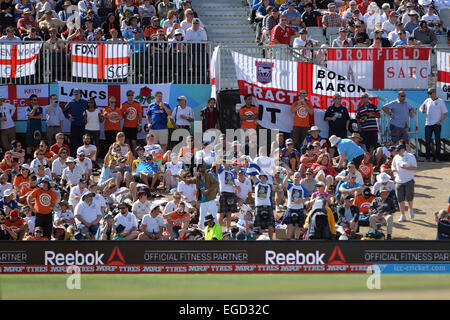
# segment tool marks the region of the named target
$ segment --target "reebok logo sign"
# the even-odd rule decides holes
[[[316,264],[314,265],[321,264],[325,264],[323,260],[325,255],[323,252],[322,254],[317,250],[313,253],[309,253],[305,254],[297,250],[295,253],[289,253],[285,254],[283,253],[279,253],[269,250],[265,250],[265,264],[287,265],[291,265]]]
[[[56,253],[53,251],[45,251],[45,265],[102,265],[104,264],[102,260],[104,254],[97,251],[93,253],[84,254],[77,251],[73,253],[69,253],[65,254],[61,253]]]

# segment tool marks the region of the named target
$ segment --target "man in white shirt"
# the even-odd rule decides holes
[[[88,191],[87,186],[87,181],[81,178],[77,185],[71,188],[69,195],[68,204],[72,207],[70,208],[75,208],[78,203],[80,202],[82,195]]]
[[[435,15],[435,10],[431,5],[426,7],[427,11],[421,18],[421,20],[424,20],[428,22],[429,23],[434,23],[439,24],[440,22],[440,18],[436,13]]]
[[[118,208],[119,208],[120,214],[116,215],[115,220],[116,235],[121,237],[122,240],[135,240],[138,236],[138,232],[136,231],[137,225],[138,227],[136,216],[132,213],[128,211],[128,207],[126,203],[121,203]],[[123,226],[123,228],[118,229],[119,226]]]
[[[74,212],[78,231],[83,229],[87,228],[90,237],[95,238],[97,231],[99,227],[99,223],[102,218],[101,211],[97,204],[93,202],[93,198],[95,194],[88,192],[82,196],[81,202],[76,205]]]
[[[439,162],[440,153],[441,149],[441,134],[442,124],[446,117],[448,112],[444,101],[436,96],[436,88],[431,88],[427,91],[430,97],[426,99],[420,107],[419,110],[422,113],[426,113],[425,129],[426,151],[426,161],[429,162],[431,155],[431,143],[433,131],[435,136],[435,152],[434,161]]]
[[[6,150],[12,149],[12,146],[10,142],[16,139],[16,129],[14,121],[13,122],[12,117],[15,111],[15,107],[13,105],[4,102],[4,97],[0,97],[0,133],[1,137],[0,139],[2,147]]]
[[[158,144],[154,144],[154,136],[152,133],[148,133],[146,137],[147,145],[143,147],[145,151],[144,155],[151,155],[155,158],[156,154],[162,154],[163,152],[162,147]],[[155,152],[155,154],[152,153]]]
[[[185,96],[179,96],[177,99],[179,105],[176,107],[172,113],[171,117],[175,122],[175,128],[180,128],[190,130],[191,122],[194,121],[194,116],[193,111],[191,107],[187,106],[187,100]]]
[[[185,39],[187,41],[198,42],[207,41],[207,34],[204,28],[200,27],[200,21],[198,18],[194,18],[193,21],[192,27],[191,27],[186,30]]]
[[[414,193],[414,171],[417,170],[417,164],[415,156],[406,151],[406,147],[403,145],[398,145],[395,150],[399,153],[394,158],[392,162],[392,170],[395,177],[395,190],[401,213],[401,215],[398,221],[401,222],[406,221],[405,210],[406,212],[406,200],[408,203],[410,219],[414,219],[413,205]]]
[[[252,190],[252,185],[250,179],[249,179],[245,176],[245,172],[244,170],[240,170],[238,174],[237,179],[234,181],[237,187],[236,193],[238,200],[238,206],[241,207],[243,203],[244,204],[251,194]]]
[[[391,11],[389,15],[389,19],[383,22],[382,27],[383,31],[387,34],[391,33],[390,32],[395,30],[395,26],[398,18],[398,13]]]
[[[171,153],[171,161],[166,163],[164,167],[164,172],[163,179],[166,192],[170,191],[170,189],[176,188],[179,182],[179,181],[176,176],[178,176],[184,169],[184,163],[181,161],[179,161],[178,157],[175,153]]]
[[[161,216],[160,204],[156,201],[152,203],[149,211],[150,213],[145,215],[141,223],[140,228],[141,232],[138,237],[139,240],[154,240],[163,239],[163,234],[164,222]]]
[[[72,157],[68,157],[66,161],[67,167],[62,171],[62,175],[61,177],[62,183],[64,186],[67,184],[70,186],[74,186],[78,184],[83,175],[83,169],[79,166],[76,163],[74,158]]]
[[[83,151],[87,158],[94,162],[96,161],[97,148],[96,146],[91,144],[91,140],[90,135],[86,134],[84,135],[83,136],[83,145],[81,146],[77,149],[77,155],[78,153],[78,152]]]
[[[0,175],[0,198],[3,198],[4,196],[4,192],[9,189],[13,190],[13,186],[12,184],[8,182],[8,175],[5,173],[4,173]]]
[[[320,42],[309,37],[306,29],[301,29],[299,32],[300,36],[294,39],[293,46],[295,48],[300,48],[305,47],[307,41],[311,41],[313,42],[313,46],[317,46],[320,45]]]
[[[92,166],[92,161],[90,158],[86,157],[84,150],[78,150],[77,153],[77,159],[75,159],[75,161],[76,165],[83,169],[83,174],[86,180],[89,180],[91,176],[92,172],[93,164]]]
[[[406,39],[409,38],[410,34],[408,31],[404,30],[404,28],[403,21],[402,23],[399,19],[396,23],[395,30],[390,32],[388,35],[388,40],[390,41],[391,45],[396,42],[399,38],[399,33],[403,32],[403,30],[406,34]]]

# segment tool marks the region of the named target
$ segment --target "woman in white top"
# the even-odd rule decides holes
[[[84,118],[86,134],[89,134],[92,138],[94,145],[97,146],[97,150],[99,149],[100,129],[100,124],[104,119],[101,111],[96,107],[96,103],[94,98],[90,98],[88,101],[88,106],[84,113]]]
[[[137,217],[138,221],[142,221],[143,217],[150,212],[151,203],[147,200],[147,194],[145,190],[141,191],[139,191],[137,195],[138,199],[133,203],[132,208],[132,213]]]

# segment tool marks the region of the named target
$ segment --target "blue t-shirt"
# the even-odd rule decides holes
[[[98,184],[101,184],[105,182],[109,179],[112,178],[116,179],[118,175],[118,171],[115,171],[119,168],[115,166],[114,173],[109,166],[107,167],[103,167],[101,171],[101,173],[98,180]]]
[[[42,131],[42,119],[28,119],[27,124],[27,131],[29,132],[33,132],[37,130]],[[38,107],[35,112],[34,115],[34,116],[38,116],[44,113],[42,107]],[[33,108],[30,106],[28,107],[27,108],[27,113],[29,113],[31,112]]]
[[[340,154],[344,153],[346,158],[346,160],[350,161],[358,157],[359,156],[364,154],[364,150],[351,140],[349,139],[341,139],[341,140],[338,144],[337,149],[339,153]]]
[[[147,116],[149,116],[151,125],[151,129],[156,130],[168,129],[167,124],[168,119],[168,115],[165,110],[155,103],[149,105],[147,112]],[[164,103],[166,107],[170,109],[170,106],[166,103]]]
[[[18,205],[17,200],[13,199],[11,201],[7,202],[6,203],[4,198],[0,200],[0,207],[3,211],[6,205],[6,207],[8,207],[12,210],[13,210],[18,208]]]

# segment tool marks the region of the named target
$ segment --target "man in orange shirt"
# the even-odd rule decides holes
[[[30,236],[25,239],[28,241],[43,241],[48,240],[50,239],[44,236],[43,235],[43,229],[40,227],[36,227],[34,231],[34,236]]]
[[[299,99],[292,104],[291,111],[294,117],[294,125],[291,136],[293,139],[295,144],[295,148],[300,149],[304,140],[309,133],[310,123],[310,119],[314,114],[312,103],[307,99],[307,94],[305,90],[301,90],[299,93]]]
[[[371,191],[369,187],[365,187],[362,194],[360,194],[354,198],[353,204],[357,206],[358,206],[360,214],[366,215],[368,216],[370,206],[372,202],[376,197],[375,196],[371,194]]]
[[[34,201],[33,211],[36,213],[35,226],[41,226],[44,232],[44,236],[50,239],[52,234],[53,218],[52,211],[57,199],[55,192],[51,188],[50,179],[46,178],[42,178],[38,184],[38,188],[35,189],[28,195],[27,200],[28,203],[32,203]]]
[[[17,234],[17,239],[15,240],[22,240],[24,236],[27,229],[27,225],[24,219],[20,217],[18,211],[14,209],[10,211],[9,215],[9,219],[5,220],[5,225]]]
[[[372,182],[373,166],[370,162],[371,155],[368,151],[364,154],[364,158],[359,167],[358,170],[361,174],[363,178],[366,185],[370,185]]]
[[[258,113],[258,107],[252,104],[252,95],[248,94],[244,96],[244,99],[245,105],[243,106],[239,109],[239,114],[241,121],[241,128],[246,129],[255,129],[255,131],[257,127]]]
[[[141,131],[142,127],[142,108],[141,104],[134,100],[134,92],[131,90],[127,90],[127,101],[122,104],[120,109],[122,113],[124,119],[123,126],[123,131],[125,135],[127,142],[132,148],[132,150],[135,150],[137,145],[137,134]]]

